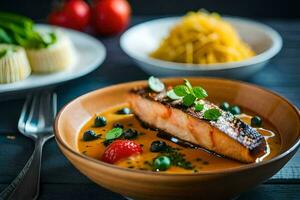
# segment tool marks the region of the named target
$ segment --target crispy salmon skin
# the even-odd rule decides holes
[[[250,163],[255,162],[257,158],[265,153],[266,143],[264,137],[253,128],[242,121],[230,113],[222,110],[212,103],[205,100],[200,100],[204,105],[203,111],[195,111],[193,107],[184,107],[181,100],[172,100],[166,96],[166,92],[159,92],[161,93],[152,92],[147,88],[140,88],[129,91],[128,100],[134,113],[143,121],[172,135],[181,139],[200,146],[206,149],[227,157],[246,163]],[[204,110],[215,108],[219,110],[222,115],[216,120],[207,120],[203,118]]]

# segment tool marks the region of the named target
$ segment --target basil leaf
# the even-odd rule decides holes
[[[186,106],[191,106],[194,102],[196,99],[196,97],[195,96],[191,94],[186,94],[188,95],[184,96],[183,100],[183,104]]]
[[[198,102],[195,106],[195,111],[202,111],[204,108],[204,104],[200,104]]]
[[[123,129],[121,128],[114,128],[110,130],[106,133],[106,140],[110,140],[118,138],[123,134]]]
[[[180,97],[187,96],[185,95],[189,94],[189,90],[187,86],[183,85],[178,85],[180,86],[175,86],[174,89],[173,88],[175,94]]]
[[[208,96],[207,92],[201,87],[199,86],[195,87],[193,89],[194,94],[196,97],[197,98],[202,99]]]
[[[204,112],[204,119],[208,120],[212,120],[214,121],[218,119],[221,115],[221,113],[218,109],[214,108],[207,110]]]
[[[181,99],[181,97],[176,95],[177,94],[173,91],[175,90],[169,90],[168,92],[167,90],[167,95],[170,99],[174,100]]]
[[[150,88],[150,89],[156,92],[162,92],[165,88],[164,84],[157,78],[156,78],[152,76],[151,77],[150,76],[148,80],[148,84]]]

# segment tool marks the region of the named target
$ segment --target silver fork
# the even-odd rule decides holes
[[[31,138],[35,143],[35,148],[32,155],[20,173],[6,189],[0,193],[0,199],[21,200],[26,199],[37,199],[39,194],[40,170],[41,166],[42,150],[44,143],[48,140],[53,137],[53,130],[52,126],[57,110],[57,97],[55,93],[43,92],[26,98],[19,120],[18,124],[18,128],[21,133],[27,137]]]

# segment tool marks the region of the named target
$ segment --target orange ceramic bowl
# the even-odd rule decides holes
[[[79,131],[84,124],[96,113],[98,113],[112,106],[126,102],[125,94],[133,87],[147,84],[146,80],[121,84],[93,91],[74,100],[62,109],[56,119],[55,124],[55,135],[58,144],[63,153],[77,169],[93,181],[103,187],[120,194],[135,199],[157,200],[166,199],[226,199],[234,197],[247,190],[265,181],[281,169],[290,159],[295,153],[300,143],[300,121],[299,110],[285,99],[274,93],[250,84],[228,80],[209,78],[189,78],[192,84],[203,86],[208,92],[211,101],[216,102],[226,101],[256,113],[274,125],[281,135],[282,144],[281,153],[277,156],[270,160],[229,169],[193,174],[169,174],[152,172],[148,172],[124,168],[102,162],[88,157],[78,152],[77,145],[77,140]],[[163,81],[170,85],[176,85],[182,82],[182,78],[170,78]]]

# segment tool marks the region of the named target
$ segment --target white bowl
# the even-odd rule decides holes
[[[275,30],[270,27],[260,23],[246,19],[231,17],[224,17],[223,19],[231,23],[238,32],[243,40],[251,46],[257,55],[244,61],[225,63],[211,64],[208,66],[204,64],[192,64],[169,62],[149,57],[149,53],[156,49],[160,43],[162,39],[168,35],[170,28],[181,19],[179,17],[170,17],[150,21],[137,25],[129,29],[121,36],[120,45],[124,52],[134,60],[142,69],[150,74],[158,76],[216,76],[241,79],[252,75],[264,67],[269,60],[279,52],[282,46],[282,38]]]

